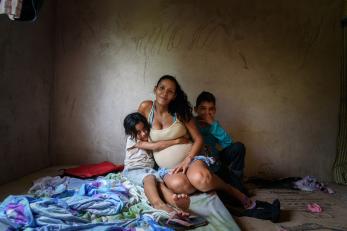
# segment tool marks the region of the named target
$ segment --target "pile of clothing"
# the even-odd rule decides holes
[[[11,20],[28,21],[34,21],[36,20],[38,16],[38,12],[42,5],[43,1],[44,0],[0,0],[0,14],[7,14],[7,15]]]
[[[68,177],[46,177],[36,180],[30,190],[28,195],[12,195],[7,197],[0,205],[0,223],[7,224],[7,230],[25,230],[29,231],[58,230],[96,230],[100,231],[107,230],[134,230],[141,228],[144,230],[173,230],[158,224],[161,219],[166,220],[170,217],[166,212],[155,209],[149,205],[142,188],[135,186],[120,174],[109,173],[106,177],[100,177],[96,180],[90,179],[87,180]]]
[[[262,188],[273,188],[292,189],[304,191],[311,191],[309,192],[318,191],[322,191],[329,194],[335,194],[334,190],[328,187],[323,183],[318,181],[317,177],[311,176],[306,176],[304,177],[290,177],[278,179],[264,179],[257,177],[253,177],[248,179],[247,183],[251,183],[256,185],[257,187]]]

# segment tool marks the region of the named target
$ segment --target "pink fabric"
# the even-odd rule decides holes
[[[314,203],[310,203],[312,204],[308,204],[307,207],[308,211],[312,212],[313,213],[318,213],[322,212],[322,209],[318,204]]]

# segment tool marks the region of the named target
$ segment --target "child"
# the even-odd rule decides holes
[[[241,181],[243,174],[245,154],[245,148],[243,144],[239,142],[233,142],[232,138],[228,134],[215,119],[216,109],[216,100],[214,94],[204,91],[198,95],[194,109],[197,115],[196,119],[198,128],[203,137],[205,145],[205,153],[215,158],[216,162],[212,168],[215,173],[227,182],[240,190],[241,192],[246,193]],[[218,144],[223,150],[218,151],[217,146]]]
[[[209,168],[228,183],[241,191],[242,193],[247,194],[247,193],[241,181],[243,174],[245,154],[245,148],[243,144],[239,142],[234,143],[232,139],[228,134],[215,119],[216,109],[216,100],[214,94],[204,91],[198,95],[194,109],[197,115],[196,122],[198,128],[203,137],[205,146],[204,149],[204,153],[214,158],[216,163]],[[272,204],[262,201],[257,200],[252,209],[247,209],[239,213],[240,216],[246,216],[255,217],[261,219],[267,219],[276,222],[279,220],[280,212],[280,203],[278,199],[275,199]],[[222,197],[223,201],[228,202],[228,195],[218,193]],[[217,146],[218,144],[223,150],[218,151]]]
[[[182,210],[178,210],[177,215],[183,217],[189,216],[189,213],[183,212],[189,208],[190,200],[187,194],[175,194],[165,186],[158,174],[153,168],[155,163],[151,153],[148,152],[144,149],[156,150],[160,150],[175,144],[186,143],[189,141],[184,138],[168,141],[162,141],[154,143],[148,143],[149,131],[149,125],[145,117],[144,117],[139,113],[131,113],[124,120],[124,126],[126,135],[128,135],[126,147],[125,168],[123,172],[124,176],[129,179],[133,183],[144,187],[144,191],[149,201],[154,208],[166,211],[172,215],[176,212],[161,199],[160,194],[161,194],[166,202]]]

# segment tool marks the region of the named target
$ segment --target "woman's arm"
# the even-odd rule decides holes
[[[194,118],[192,118],[189,122],[185,123],[185,125],[189,132],[194,142],[193,143],[192,148],[189,154],[189,156],[193,158],[198,154],[199,154],[203,146],[203,139],[195,123]]]
[[[182,137],[172,140],[170,140],[160,141],[152,143],[153,142],[140,141],[136,143],[135,147],[138,148],[147,150],[158,151],[162,150],[170,146],[177,144],[182,144],[189,143],[189,139],[188,139],[184,137]]]
[[[144,117],[148,119],[147,117],[149,113],[152,106],[153,102],[149,100],[147,100],[142,102],[141,102],[140,106],[139,104],[138,112],[142,114]]]
[[[190,121],[185,123],[185,125],[189,132],[193,140],[194,141],[190,152],[189,152],[184,160],[174,168],[173,167],[172,173],[177,173],[182,171],[184,173],[186,172],[190,163],[194,158],[201,150],[203,146],[203,139],[197,127],[196,126],[194,119],[192,118]]]

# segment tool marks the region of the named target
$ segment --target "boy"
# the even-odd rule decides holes
[[[241,181],[243,175],[245,155],[245,148],[243,144],[239,142],[233,142],[232,138],[228,134],[221,126],[217,120],[215,120],[216,108],[216,100],[214,95],[210,92],[202,91],[197,98],[194,110],[197,115],[196,122],[198,128],[203,137],[205,145],[203,150],[206,154],[215,158],[216,164],[211,168],[214,172],[228,183],[239,189],[241,192],[246,193]],[[218,144],[222,149],[220,152],[217,148]]]

